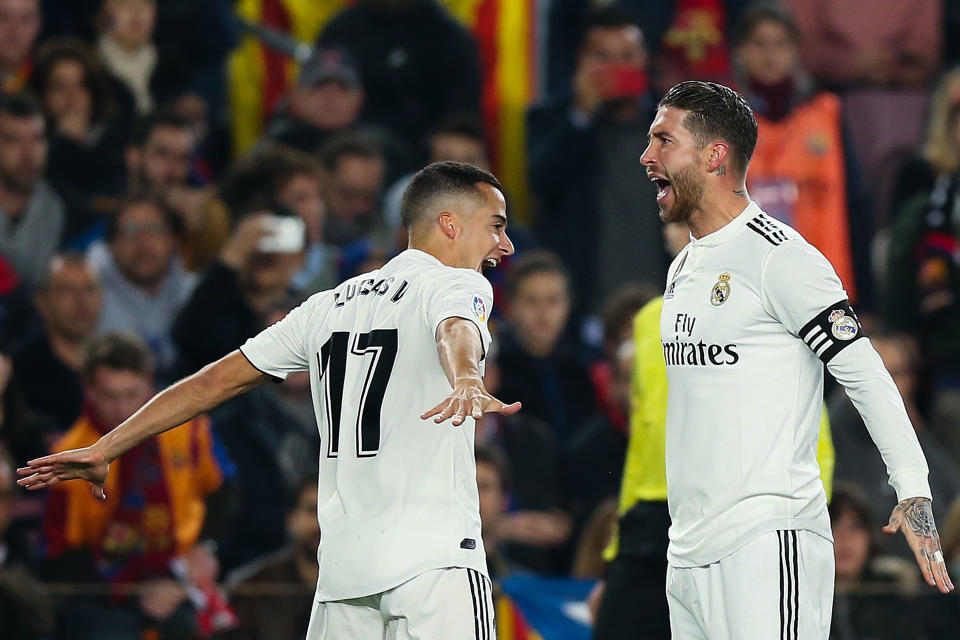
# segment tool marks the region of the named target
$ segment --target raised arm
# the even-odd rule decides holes
[[[435,416],[434,421],[439,423],[453,416],[453,426],[460,426],[468,415],[478,420],[483,413],[494,412],[510,415],[520,410],[520,402],[506,405],[486,392],[480,371],[480,362],[483,356],[483,344],[477,326],[471,321],[456,316],[443,321],[437,328],[438,353],[442,367],[453,389],[452,393],[442,402],[423,414],[421,420]]]
[[[84,479],[93,485],[95,497],[105,499],[103,487],[111,462],[144,440],[174,428],[269,379],[268,375],[258,370],[237,350],[160,392],[129,418],[89,447],[61,452],[29,461],[25,467],[18,469],[19,485],[31,490],[43,489],[67,480]]]

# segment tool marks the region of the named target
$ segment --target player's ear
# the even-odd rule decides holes
[[[709,173],[716,173],[721,166],[725,168],[718,173],[722,175],[730,172],[730,162],[729,145],[723,141],[715,141],[705,147],[705,152],[707,153],[706,162],[706,168]]]
[[[438,215],[438,223],[443,234],[452,240],[456,237],[457,229],[457,224],[456,217],[451,212],[443,211]]]

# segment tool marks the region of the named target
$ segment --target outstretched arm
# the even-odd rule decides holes
[[[478,420],[485,412],[498,412],[508,415],[516,413],[521,407],[519,402],[507,405],[487,393],[483,385],[479,364],[483,354],[483,348],[480,334],[475,323],[462,318],[454,317],[443,321],[437,328],[438,352],[441,364],[447,377],[453,388],[452,393],[442,402],[422,415],[420,419],[426,419],[435,415],[434,421],[439,423],[453,416],[453,426],[460,426],[468,415]]]
[[[19,485],[32,490],[43,489],[69,479],[85,479],[93,485],[95,495],[101,499],[106,498],[103,489],[110,462],[143,441],[178,426],[271,378],[257,369],[237,350],[160,392],[129,418],[89,447],[61,452],[29,461],[25,467],[18,469]]]

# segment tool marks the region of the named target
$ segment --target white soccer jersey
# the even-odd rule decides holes
[[[860,411],[884,458],[899,499],[916,496],[930,497],[925,460],[895,387],[860,326],[840,282],[829,262],[793,229],[769,217],[752,201],[740,215],[716,232],[690,242],[670,266],[661,319],[661,331],[669,385],[666,446],[668,500],[671,517],[669,560],[675,567],[701,566],[716,562],[763,533],[778,530],[808,530],[832,540],[826,499],[815,457],[823,389],[823,362],[843,386]]]
[[[318,600],[329,601],[366,596],[386,591],[428,570],[449,567],[471,568],[486,574],[474,456],[474,419],[469,418],[460,426],[420,419],[420,414],[441,402],[452,390],[440,363],[435,335],[440,322],[451,317],[463,317],[477,324],[486,353],[491,339],[486,324],[492,304],[492,287],[477,271],[448,267],[427,253],[408,249],[379,269],[348,280],[335,289],[315,294],[280,321],[245,343],[240,350],[256,368],[280,379],[292,372],[309,369],[314,406],[321,437],[318,516],[320,525]]]

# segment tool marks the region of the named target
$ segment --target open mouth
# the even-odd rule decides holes
[[[660,201],[672,192],[672,187],[670,181],[663,178],[655,177],[650,178],[657,188],[657,192],[656,201]]]
[[[494,258],[485,258],[482,264],[482,267],[487,268],[493,268],[499,265],[499,261]]]

